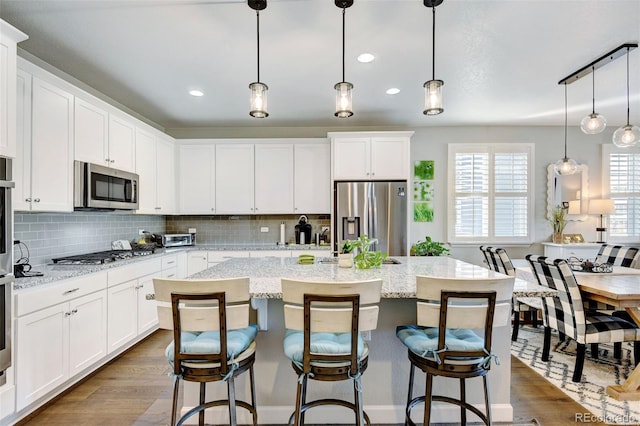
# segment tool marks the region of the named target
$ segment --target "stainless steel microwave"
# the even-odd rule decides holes
[[[139,178],[137,174],[90,163],[75,161],[74,168],[74,210],[138,210],[138,188]]]

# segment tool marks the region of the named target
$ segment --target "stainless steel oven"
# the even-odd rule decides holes
[[[74,165],[74,209],[79,210],[93,209],[126,210],[138,210],[138,186],[139,178],[137,174],[90,163],[76,161]]]
[[[14,184],[11,180],[11,160],[0,157],[0,386],[6,382],[5,372],[11,365],[11,305],[12,287],[14,279],[12,272],[13,226],[13,214],[11,198]]]

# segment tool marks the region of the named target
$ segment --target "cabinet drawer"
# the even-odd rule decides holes
[[[71,279],[65,280],[59,283],[26,290],[16,294],[16,316],[21,316],[47,307],[74,299],[103,289],[107,288],[107,275],[104,271],[98,273]]]
[[[163,272],[166,269],[175,268],[177,265],[177,255],[175,254],[173,255],[166,255],[162,257],[162,268]]]
[[[173,279],[177,279],[177,267],[172,267],[174,268],[163,269],[160,274],[161,278]]]
[[[120,283],[136,279],[142,276],[160,272],[162,268],[161,258],[154,259],[135,263],[129,265],[113,269],[108,271],[108,285],[109,287]]]

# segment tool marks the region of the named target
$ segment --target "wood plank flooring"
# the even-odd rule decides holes
[[[170,416],[172,379],[167,375],[170,369],[164,357],[164,350],[171,338],[171,332],[161,329],[130,350],[108,364],[97,372],[18,424],[31,426],[44,425],[85,425],[89,426],[108,425],[168,425]],[[514,410],[514,425],[532,424],[531,420],[535,418],[540,425],[575,424],[575,413],[585,412],[582,407],[540,377],[520,361],[512,357],[511,399]],[[604,423],[589,423],[593,425],[604,425]]]

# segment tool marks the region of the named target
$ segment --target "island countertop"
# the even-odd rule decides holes
[[[383,264],[380,268],[362,269],[340,267],[335,263],[325,263],[319,258],[314,264],[302,265],[297,263],[297,258],[233,258],[189,277],[195,279],[224,278],[246,276],[250,277],[250,293],[253,298],[264,299],[278,299],[282,297],[280,279],[284,278],[338,282],[361,280],[382,279],[382,298],[415,298],[416,276],[421,275],[448,278],[463,278],[480,279],[500,275],[483,267],[444,256],[438,257],[426,257],[393,257],[401,263],[397,264]],[[548,295],[544,287],[517,278],[514,287],[514,295],[531,297]]]

